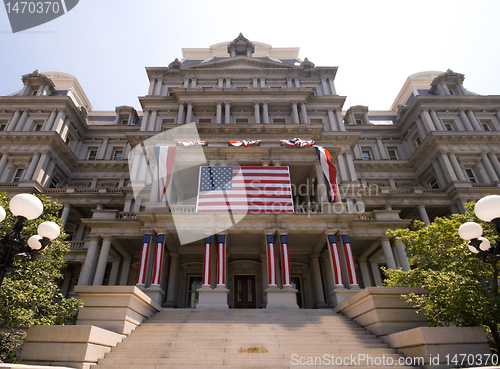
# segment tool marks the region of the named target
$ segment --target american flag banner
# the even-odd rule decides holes
[[[151,234],[145,233],[143,237],[143,244],[142,248],[140,261],[139,270],[137,278],[137,284],[141,285],[145,285],[146,283],[146,272],[148,260],[150,244],[151,240]]]
[[[158,176],[159,184],[158,188],[160,193],[160,201],[162,201],[167,191],[170,181],[174,165],[175,160],[176,146],[162,146],[160,147],[155,147],[155,152],[157,157],[158,169]]]
[[[331,155],[327,150],[320,146],[315,146],[316,152],[323,172],[327,180],[328,188],[328,196],[330,202],[334,202],[337,196],[337,184],[336,179],[337,171],[334,165],[331,161]]]
[[[275,250],[274,238],[274,234],[267,234],[266,237],[267,244],[267,248],[268,274],[268,284],[271,286],[277,286],[276,275]]]
[[[338,248],[336,241],[336,236],[333,234],[328,234],[327,238],[329,246],[329,252],[333,268],[335,281],[334,282],[337,287],[343,286],[343,282],[341,265],[339,253]]]
[[[240,141],[230,141],[230,144],[233,146],[238,146],[236,147],[243,146],[248,147],[249,145],[253,145],[258,143],[262,141],[260,140],[254,140],[246,141],[248,140],[244,140]]]
[[[244,166],[240,167],[224,166],[208,166],[200,168],[198,193],[196,211],[200,212],[261,213],[293,213],[294,209],[291,186],[289,168],[285,166]]]
[[[193,141],[179,140],[178,143],[184,146],[189,146],[202,145],[202,146],[206,145],[206,141]]]
[[[349,278],[349,282],[351,286],[356,286],[358,285],[354,261],[352,253],[349,235],[345,234],[341,236],[344,248],[345,257],[347,264],[348,274]]]
[[[156,241],[156,246],[154,262],[152,276],[152,280],[151,285],[159,286],[160,285],[163,260],[165,240],[165,234],[158,234]]]
[[[293,138],[295,139],[287,140],[280,140],[281,142],[291,146],[295,146],[304,147],[311,146],[314,144],[314,140],[303,140],[299,138]]]

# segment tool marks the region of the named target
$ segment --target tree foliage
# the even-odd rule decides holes
[[[393,236],[398,241],[405,243],[412,270],[405,272],[400,269],[394,270],[385,269],[386,276],[385,285],[393,287],[397,286],[420,287],[429,290],[429,295],[407,295],[408,302],[425,314],[431,326],[483,326],[492,333],[495,347],[499,350],[498,332],[500,320],[500,295],[492,293],[493,269],[492,265],[481,261],[468,249],[467,244],[458,234],[458,229],[464,222],[473,221],[479,223],[483,228],[483,234],[493,245],[497,236],[493,223],[480,221],[473,213],[473,203],[469,203],[465,214],[454,214],[449,217],[438,217],[428,226],[417,220],[414,224],[415,230],[403,229],[387,231],[387,236]]]
[[[63,240],[68,237],[64,232],[59,214],[62,205],[56,202],[51,203],[48,196],[38,195],[44,206],[44,211],[40,217],[34,220],[26,221],[23,231],[23,235],[26,241],[31,235],[37,234],[37,226],[44,221],[54,221],[61,227],[61,234],[40,254],[36,260],[27,262],[22,261],[18,262],[19,268],[15,271],[7,274],[0,291],[0,361],[16,361],[19,347],[23,343],[25,335],[25,329],[32,325],[60,325],[75,317],[78,309],[82,304],[81,300],[64,298],[56,282],[63,277],[60,271],[65,265],[63,259],[65,254],[69,252],[69,243]],[[11,230],[17,219],[10,213],[8,204],[11,199],[1,192],[0,197],[0,205],[7,211],[7,217],[0,225],[1,237]]]

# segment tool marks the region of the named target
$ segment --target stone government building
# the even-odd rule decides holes
[[[134,198],[127,159],[133,147],[159,133],[195,121],[201,139],[208,143],[202,148],[209,163],[215,166],[227,160],[250,166],[288,166],[294,193],[294,214],[250,214],[225,233],[226,304],[231,308],[264,308],[268,302],[268,265],[273,264],[266,252],[266,235],[274,235],[277,291],[289,291],[294,300],[286,303],[308,309],[336,306],[360,288],[382,285],[380,267],[409,269],[404,245],[384,236],[387,229],[408,227],[415,218],[427,223],[435,217],[463,211],[465,203],[500,191],[500,96],[482,96],[464,89],[464,75],[452,71],[419,73],[409,76],[388,111],[371,111],[365,106],[344,107],[346,97],[338,94],[335,85],[336,67],[320,67],[298,57],[300,48],[276,48],[260,42],[250,42],[241,35],[233,41],[216,44],[204,49],[183,49],[183,60],[175,60],[166,67],[146,67],[151,86],[145,95],[139,97],[143,112],[124,105],[109,111],[95,111],[76,77],[60,72],[33,73],[22,76],[22,90],[0,98],[0,188],[11,196],[20,192],[45,193],[65,205],[61,214],[72,244],[61,286],[64,295],[72,296],[76,285],[137,285],[164,307],[195,308],[202,279],[205,245],[203,240],[181,246],[171,214],[191,216],[197,202],[179,190],[174,201],[159,209],[156,198]],[[279,140],[297,138],[314,141],[329,151],[336,166],[339,198],[329,205],[315,148],[283,146]],[[217,286],[217,242],[213,242],[211,286]],[[230,140],[261,140],[260,144],[247,147],[230,147]],[[281,234],[288,236],[287,256],[279,251]],[[335,274],[335,256],[338,252],[342,278]],[[177,188],[189,187],[197,184],[176,183]],[[138,281],[139,269],[146,274]]]

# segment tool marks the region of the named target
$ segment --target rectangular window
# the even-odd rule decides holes
[[[436,179],[437,178],[432,178],[429,183],[429,184],[432,190],[433,189],[439,189],[439,185]]]
[[[362,123],[364,122],[360,119],[355,119],[355,124],[360,125],[364,124]]]
[[[388,152],[390,160],[398,160],[398,157],[396,149],[388,149]]]
[[[0,124],[0,131],[4,131],[6,127],[6,124]]]
[[[52,178],[50,183],[49,188],[58,188],[59,182],[56,178]]]
[[[474,172],[473,169],[469,168],[467,168],[465,169],[468,179],[469,177],[469,181],[473,183],[477,183],[477,180]]]
[[[122,119],[121,122],[122,125],[127,125],[128,123],[128,119]]]
[[[33,129],[33,131],[37,132],[42,130],[43,124],[44,123],[36,123]]]
[[[370,150],[368,149],[364,149],[363,148],[362,153],[363,160],[372,160],[372,155]]]
[[[69,146],[71,142],[71,140],[68,136],[65,141],[65,143]]]
[[[123,153],[123,149],[115,149],[113,152],[113,160],[122,160]]]
[[[416,145],[417,147],[420,146],[421,142],[421,140],[419,136],[417,136],[415,140]]]
[[[292,287],[296,289],[297,290],[296,295],[296,301],[299,308],[303,308],[302,290],[301,287],[301,277],[299,276],[291,276],[291,281]]]
[[[24,169],[22,168],[17,168],[15,173],[14,175],[13,182],[16,183],[20,181],[22,176],[24,172]]]
[[[453,125],[450,123],[444,123],[445,129],[448,131],[454,131]]]
[[[96,160],[97,153],[97,149],[89,149],[87,157],[88,160]]]
[[[484,131],[491,131],[491,130],[488,124],[486,123],[481,123]]]
[[[202,276],[189,276],[188,286],[187,301],[187,307],[190,308],[195,308],[198,303],[199,298],[199,294],[197,290],[202,287]]]

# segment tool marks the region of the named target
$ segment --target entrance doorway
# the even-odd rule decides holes
[[[234,275],[234,308],[247,309],[256,309],[256,296],[255,279],[255,275]]]

